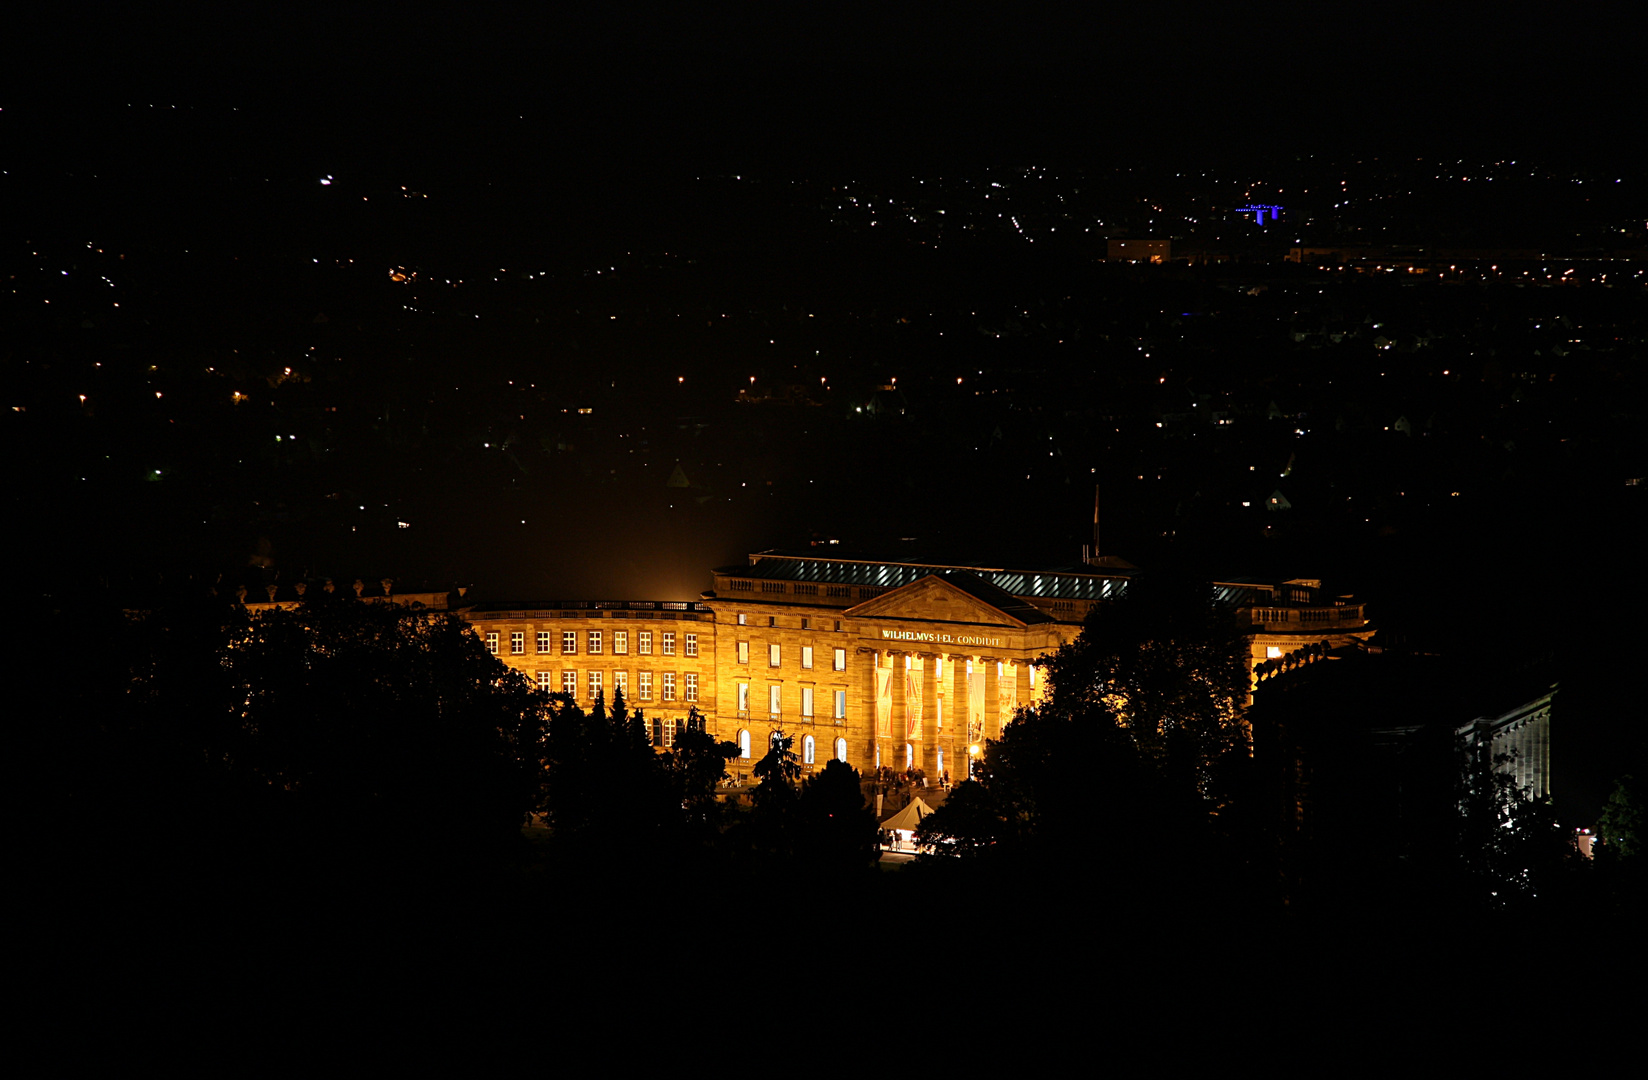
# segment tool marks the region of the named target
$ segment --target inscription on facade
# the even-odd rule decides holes
[[[881,636],[885,639],[931,643],[999,647],[1005,645],[1005,639],[942,633],[881,629]]]

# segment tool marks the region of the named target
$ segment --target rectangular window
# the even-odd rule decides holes
[[[592,630],[587,633],[588,653],[591,655],[598,655],[602,653],[603,647],[602,632]]]
[[[641,655],[652,655],[652,632],[649,630],[638,631],[638,653]]]
[[[805,686],[801,688],[801,715],[807,719],[811,719],[813,715],[814,688]]]
[[[684,674],[684,690],[685,700],[689,702],[696,702],[698,699],[698,675],[694,672],[688,672]]]
[[[652,697],[652,672],[638,672],[638,701],[650,701]]]
[[[629,693],[628,672],[624,671],[618,671],[614,673],[614,686],[615,696],[621,696],[627,700]]]
[[[779,644],[774,643],[769,645],[769,666],[774,668],[781,667],[781,648]]]
[[[695,633],[686,633],[684,636],[684,654],[688,657],[698,657],[698,635]]]
[[[776,616],[769,616],[768,621],[768,627],[776,627]]]
[[[839,633],[842,629],[842,624],[841,620],[834,620],[834,630]]]
[[[805,670],[811,670],[814,665],[814,650],[812,646],[802,646],[801,655],[801,667]]]
[[[775,718],[780,715],[781,687],[779,685],[771,685],[769,688],[770,715]]]
[[[675,632],[662,632],[661,637],[661,649],[662,655],[669,656],[675,655]]]
[[[595,701],[602,696],[602,672],[598,671],[591,671],[588,673],[589,681],[589,698],[591,702]]]
[[[662,700],[667,702],[675,700],[676,690],[676,676],[674,672],[666,672],[662,674]]]
[[[552,637],[550,631],[538,631],[536,636],[537,648],[537,652],[541,654],[547,654],[551,652],[552,644]]]
[[[552,673],[548,671],[539,671],[536,676],[538,689],[545,691],[553,690]]]
[[[837,689],[834,693],[834,719],[843,720],[846,718],[846,691]]]
[[[737,615],[737,624],[741,626],[747,624],[747,616],[744,612]]]
[[[833,669],[837,671],[842,671],[846,670],[846,652],[845,648],[835,648],[833,651]]]
[[[801,618],[801,628],[805,630],[810,628],[810,618]]]
[[[749,661],[749,642],[740,640],[737,644],[737,662],[741,664],[747,664]]]
[[[569,669],[565,669],[562,673],[562,692],[571,697],[575,697],[577,690],[577,674],[575,670]]]
[[[564,631],[562,635],[562,651],[563,655],[575,655],[577,652],[577,633],[574,631]]]
[[[628,655],[628,631],[622,630],[617,630],[613,632],[613,653],[620,655]]]
[[[748,683],[741,682],[737,684],[737,706],[739,717],[747,717],[749,709],[749,693],[750,687]]]
[[[497,655],[499,650],[499,633],[495,631],[487,631],[485,635],[485,644],[488,654]]]
[[[525,652],[524,643],[524,631],[515,631],[510,633],[510,653],[513,655],[520,655]]]

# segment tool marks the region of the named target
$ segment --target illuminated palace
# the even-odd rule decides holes
[[[918,767],[930,777],[965,775],[964,762],[1022,706],[1036,703],[1045,688],[1037,661],[1076,636],[1090,607],[1121,595],[1134,568],[1114,558],[1048,572],[821,557],[812,551],[752,554],[747,565],[714,569],[714,587],[695,602],[635,601],[457,604],[491,651],[545,690],[567,694],[585,706],[618,692],[651,721],[655,743],[669,745],[689,710],[697,709],[711,733],[741,747],[731,770],[742,780],[778,729],[792,735],[804,769],[819,768],[833,756],[863,771],[877,766]],[[1372,635],[1359,600],[1325,595],[1317,580],[1238,580],[1216,583],[1217,596],[1249,631],[1253,666],[1281,663],[1297,652],[1343,645]]]

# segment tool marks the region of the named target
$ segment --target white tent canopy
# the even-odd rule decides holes
[[[885,830],[904,831],[912,831],[917,828],[922,818],[933,813],[933,808],[918,797],[896,814],[882,822],[880,827]]]

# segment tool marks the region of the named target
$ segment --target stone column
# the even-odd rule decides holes
[[[876,713],[876,672],[881,659],[879,651],[862,649],[858,653],[860,660],[866,664],[865,674],[861,684],[864,688],[861,710],[864,726],[864,735],[860,741],[864,757],[859,767],[861,774],[872,772],[876,765],[875,753],[878,740],[878,733]]]
[[[905,688],[905,652],[890,651],[892,659],[891,700],[892,705],[891,736],[889,747],[884,748],[882,761],[886,762],[886,755],[890,747],[895,759],[891,764],[896,769],[902,771],[904,767],[904,745],[908,740],[905,733],[908,717]]]
[[[923,653],[922,713],[923,719],[922,742],[918,749],[920,757],[918,763],[928,778],[929,787],[936,787],[938,783],[936,756],[937,748],[941,745],[935,723],[937,695],[937,654]]]
[[[950,656],[948,660],[949,674],[949,685],[947,689],[947,768],[954,782],[968,779],[970,757],[967,736],[967,711],[968,705],[965,656]]]
[[[984,734],[986,739],[995,739],[1000,738],[999,700],[997,666],[999,660],[994,657],[985,657],[980,660],[984,667]]]

